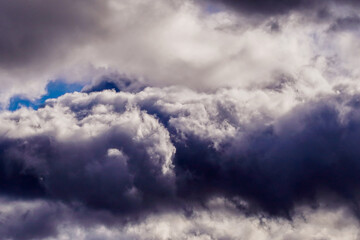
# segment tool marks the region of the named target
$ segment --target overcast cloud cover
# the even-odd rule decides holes
[[[359,77],[360,41],[360,5],[358,1],[323,0],[257,1],[243,0],[41,0],[21,1],[0,0],[0,237],[5,240],[48,240],[179,239],[315,240],[360,239],[360,90]],[[58,86],[84,86],[80,92],[71,92],[37,105],[38,100],[50,95],[47,84],[62,81]],[[17,99],[24,99],[33,103],[14,111],[9,105]]]

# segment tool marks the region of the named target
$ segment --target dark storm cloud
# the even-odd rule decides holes
[[[338,41],[337,36],[330,41],[329,35],[358,29],[360,18],[348,9],[336,8],[346,6],[356,10],[359,5],[358,1],[324,0],[254,0],[204,0],[200,2],[220,4],[245,15],[243,23],[249,30],[246,34],[234,32],[231,26],[238,27],[235,20],[225,20],[225,30],[230,26],[229,31],[218,31],[224,25],[207,25],[218,17],[211,14],[200,19],[192,7],[161,2],[160,5],[139,1],[117,5],[120,1],[114,1],[111,9],[108,1],[92,0],[43,0],[21,1],[0,0],[0,67],[3,71],[4,93],[13,94],[6,89],[19,88],[26,81],[34,84],[29,92],[36,88],[35,80],[47,81],[68,65],[94,64],[94,68],[87,74],[73,77],[94,79],[111,68],[161,81],[157,85],[169,87],[151,87],[141,81],[116,74],[102,77],[79,92],[64,95],[58,99],[50,99],[37,110],[23,109],[14,112],[0,111],[0,237],[11,239],[38,239],[57,235],[63,224],[85,227],[100,224],[108,226],[130,222],[141,221],[152,214],[183,213],[190,222],[196,211],[207,209],[213,199],[219,198],[235,204],[240,213],[272,219],[294,219],[296,208],[303,205],[315,208],[322,204],[329,208],[346,207],[360,220],[359,198],[360,194],[360,96],[344,94],[353,86],[345,87],[335,95],[333,86],[340,81],[346,86],[353,69],[355,38]],[[297,13],[302,26],[288,24],[281,16]],[[328,22],[318,31],[317,25],[303,21],[308,15]],[[275,68],[280,74],[264,83],[244,84],[251,79],[267,79]],[[251,23],[252,18],[264,20],[271,35]],[[318,52],[312,41],[321,44],[327,42],[324,52]],[[342,50],[347,56],[331,63],[326,62],[333,56],[343,55]],[[204,91],[198,92],[175,84],[198,87]],[[232,88],[228,82],[234,81],[244,88]],[[194,229],[188,236],[199,237],[198,229]],[[210,230],[204,227],[199,233],[206,235]],[[78,75],[75,69],[64,76]],[[41,72],[55,66],[48,74]],[[308,59],[321,59],[314,64]],[[214,83],[210,91],[206,85]],[[350,70],[343,74],[347,66]]]
[[[89,93],[94,92],[100,92],[104,90],[114,90],[117,92],[123,91],[130,92],[138,92],[142,90],[146,87],[145,83],[140,82],[139,80],[134,78],[130,78],[126,76],[122,76],[117,74],[111,74],[113,75],[109,75],[103,76],[96,81],[92,84],[85,87],[82,91],[83,92]]]
[[[358,1],[352,0],[329,0],[331,1],[325,0],[253,0],[255,1],[249,0],[204,0],[206,1],[225,5],[235,10],[250,14],[256,14],[266,16],[287,14],[293,11],[302,11],[313,10],[318,11],[320,15],[325,11],[328,6],[333,3],[337,4],[346,5],[358,5]]]
[[[60,219],[62,219],[65,211],[55,204],[49,203],[43,201],[33,204],[29,204],[30,206],[25,207],[17,202],[13,202],[6,200],[2,200],[1,205],[5,205],[9,204],[11,206],[11,210],[5,213],[1,212],[0,223],[0,233],[2,238],[5,239],[28,240],[29,239],[42,239],[49,236],[56,236],[57,232],[57,225]]]
[[[360,152],[357,146],[360,139],[360,113],[358,105],[358,96],[343,103],[352,109],[344,115],[339,108],[335,107],[337,99],[326,99],[296,110],[273,125],[260,128],[237,139],[231,139],[225,143],[219,152],[208,146],[209,142],[199,141],[196,136],[188,136],[186,143],[176,144],[177,152],[175,165],[179,175],[178,181],[181,195],[202,199],[207,198],[209,194],[217,194],[235,198],[239,197],[248,201],[247,211],[252,212],[264,211],[272,215],[291,217],[293,208],[299,204],[308,204],[315,207],[318,202],[329,200],[328,204],[332,205],[331,200],[325,198],[326,194],[334,194],[340,198],[339,202],[350,207],[360,218],[358,195],[359,197],[360,179],[359,175],[360,167]]]
[[[150,101],[138,102],[141,108],[154,115],[166,126],[172,137],[172,141],[176,149],[174,161],[178,197],[184,201],[205,201],[214,196],[223,196],[233,199],[240,197],[248,201],[249,205],[247,210],[253,213],[264,212],[271,215],[287,217],[291,216],[293,208],[301,203],[314,204],[323,200],[317,198],[329,193],[334,194],[340,198],[342,203],[351,207],[359,217],[357,197],[359,193],[360,179],[357,173],[360,169],[360,153],[355,146],[359,140],[360,116],[358,105],[358,96],[340,98],[330,97],[320,101],[310,103],[295,109],[290,113],[269,126],[259,126],[254,130],[246,132],[239,132],[239,136],[223,141],[219,149],[215,149],[210,141],[205,140],[193,133],[184,133],[168,121],[179,118],[181,114],[171,114],[158,107],[154,107],[157,101],[153,99],[153,105]],[[219,106],[217,111],[222,114],[217,116],[225,121],[233,121],[230,116],[226,116],[226,111]],[[348,112],[344,114],[341,108],[347,108]]]
[[[0,184],[2,192],[12,196],[20,196],[24,198],[44,196],[44,192],[40,185],[39,179],[37,175],[33,172],[27,170],[24,164],[24,160],[22,156],[18,156],[12,151],[16,145],[20,149],[23,147],[16,141],[9,141],[5,139],[1,139],[0,153],[1,157],[0,166]],[[46,145],[41,145],[42,148],[46,148]]]
[[[167,94],[171,94],[176,99],[183,99],[184,93],[174,88],[165,89],[147,88],[136,93],[110,91],[68,94],[58,100],[49,101],[47,106],[26,116],[26,109],[7,115],[9,131],[2,136],[0,143],[1,195],[19,199],[42,199],[46,201],[59,201],[75,210],[70,215],[76,215],[76,205],[91,211],[105,211],[121,219],[136,219],[152,212],[185,209],[191,217],[192,209],[215,197],[221,197],[236,203],[239,209],[250,214],[292,218],[294,208],[302,204],[314,207],[322,201],[328,206],[347,206],[359,217],[360,171],[360,152],[358,145],[360,138],[360,119],[359,96],[330,96],[298,106],[287,114],[271,121],[260,120],[250,127],[241,125],[226,107],[230,105],[230,97],[225,105],[220,105],[224,97],[208,94],[210,102],[205,99],[205,95],[195,95],[188,101],[171,99]],[[210,131],[216,131],[211,124],[216,122],[229,123],[240,128],[235,135],[206,137],[195,127],[204,123]],[[193,114],[197,114],[200,108],[214,111],[214,116],[201,114],[195,118],[196,124],[191,124]],[[12,123],[19,127],[16,133],[24,132],[25,136],[9,137]],[[65,124],[54,132],[46,130],[47,124],[58,124],[58,119]],[[70,137],[56,132],[69,129]],[[111,80],[117,87],[125,79]],[[39,231],[39,236],[55,233],[52,229],[48,233]],[[172,159],[172,168],[166,162],[168,158]],[[130,107],[132,101],[138,108]],[[87,133],[97,129],[97,134]],[[214,146],[214,140],[219,140],[219,144]],[[29,128],[35,133],[29,135]],[[39,114],[33,119],[32,114]],[[57,117],[51,117],[55,112]]]
[[[24,66],[40,61],[46,61],[51,56],[57,59],[63,57],[68,50],[70,50],[69,45],[84,42],[89,37],[100,33],[101,16],[106,13],[106,3],[95,0],[85,1],[80,0],[72,1],[68,0],[60,1],[53,0],[47,1],[42,0],[20,1],[2,0],[0,3],[0,67],[8,68],[13,67]]]
[[[3,194],[14,197],[27,198],[35,198],[42,197],[52,199],[59,199],[68,203],[79,202],[90,208],[110,210],[115,213],[120,213],[125,216],[129,214],[135,214],[162,203],[172,197],[172,180],[170,176],[162,176],[161,168],[151,163],[151,158],[156,158],[145,151],[149,143],[145,142],[133,145],[132,137],[113,129],[104,133],[85,143],[72,144],[60,143],[47,136],[40,136],[18,140],[8,144],[1,144],[2,152],[1,157],[2,173],[1,182]],[[108,149],[122,148],[123,154],[113,150],[115,154],[109,154]]]
[[[306,7],[310,7],[314,5],[316,1],[300,0],[279,0],[281,1],[273,0],[269,1],[263,0],[257,0],[253,1],[249,0],[217,0],[219,1],[214,0],[213,2],[224,4],[238,10],[245,12],[258,14],[271,15],[282,14],[287,13],[292,10],[298,9],[303,9]]]

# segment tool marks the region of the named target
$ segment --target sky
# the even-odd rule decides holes
[[[356,0],[49,0],[0,0],[0,237],[5,240],[208,240],[212,239],[227,240],[356,240],[360,239],[360,14],[360,2]]]

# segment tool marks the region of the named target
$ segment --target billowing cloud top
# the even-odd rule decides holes
[[[357,146],[360,140],[359,38],[360,30],[359,2],[355,1],[296,0],[286,1],[169,0],[149,1],[143,0],[9,1],[0,1],[0,104],[0,236],[7,240],[38,239],[261,239],[357,239],[359,235],[360,150]],[[22,100],[29,107],[21,107]],[[55,89],[50,92],[49,82]]]

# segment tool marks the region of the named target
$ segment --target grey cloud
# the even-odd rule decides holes
[[[106,209],[126,215],[142,211],[159,204],[168,198],[172,198],[173,190],[173,183],[171,160],[173,153],[173,149],[166,131],[155,119],[136,110],[132,110],[121,115],[105,113],[99,118],[106,117],[105,122],[101,119],[97,119],[96,115],[88,116],[71,126],[60,126],[66,128],[73,127],[77,128],[76,124],[83,125],[83,134],[97,128],[99,132],[93,132],[88,138],[83,136],[76,136],[76,128],[72,130],[75,134],[70,133],[70,138],[75,138],[69,142],[60,140],[51,133],[36,134],[11,140],[2,141],[2,145],[3,183],[10,188],[2,191],[11,195],[19,196],[30,191],[34,197],[41,197],[58,199],[68,202],[79,202],[91,208],[98,209]],[[27,120],[20,117],[19,122]],[[45,127],[39,123],[38,128]],[[45,107],[43,114],[47,112]],[[55,121],[50,119],[44,121]],[[109,124],[114,126],[108,128]],[[35,125],[33,130],[37,131]]]
[[[252,14],[260,16],[274,16],[279,15],[288,14],[292,12],[303,12],[316,10],[322,16],[330,4],[349,5],[358,6],[358,1],[352,0],[344,0],[346,1],[338,0],[329,0],[331,1],[323,0],[317,0],[313,1],[309,0],[273,0],[269,1],[265,0],[254,0],[256,1],[248,0],[207,0],[210,2],[221,4],[228,6],[233,9],[240,11],[244,13]]]
[[[290,108],[279,109],[279,105],[289,93],[271,89],[259,91],[247,91],[240,89],[224,89],[211,93],[201,93],[181,87],[155,88],[148,87],[135,92],[109,90],[68,94],[58,99],[49,100],[45,106],[36,111],[24,108],[12,113],[4,111],[1,115],[1,177],[3,188],[0,194],[17,198],[40,199],[58,201],[74,209],[78,206],[90,212],[104,211],[119,219],[133,221],[153,213],[184,210],[189,218],[201,206],[215,197],[222,197],[236,205],[238,211],[253,216],[293,219],[297,217],[296,208],[303,205],[314,207],[324,204],[329,211],[343,207],[351,209],[352,214],[359,217],[358,200],[360,181],[358,174],[360,167],[358,147],[359,113],[358,95],[331,95],[304,103],[298,102]],[[122,86],[122,78],[112,80],[114,85]]]
[[[104,90],[114,90],[117,92],[121,91],[132,92],[138,92],[142,90],[146,87],[146,84],[138,79],[134,78],[130,78],[125,75],[121,75],[114,73],[102,76],[94,81],[92,84],[86,85],[82,91],[83,92],[89,93],[94,92],[100,92]]]
[[[258,0],[254,1],[242,0],[222,0],[216,1],[216,0],[212,2],[214,2],[223,4],[228,5],[233,8],[246,12],[257,14],[272,15],[287,13],[292,10],[297,9],[302,9],[313,6],[317,1],[298,0],[282,1],[270,1]]]
[[[10,239],[58,238],[68,230],[74,238],[92,239],[118,238],[142,239],[141,233],[161,239],[185,232],[179,239],[193,238],[236,239],[246,236],[250,239],[308,239],[309,233],[298,234],[290,231],[259,236],[246,230],[232,234],[220,229],[211,230],[211,224],[224,223],[224,219],[263,220],[268,223],[293,223],[303,214],[298,208],[303,206],[331,213],[344,209],[349,210],[336,227],[356,224],[359,218],[360,153],[358,149],[360,118],[356,79],[357,69],[356,32],[351,32],[343,42],[341,30],[357,30],[358,20],[349,9],[358,7],[357,1],[216,1],[244,14],[225,13],[202,15],[193,1],[159,1],[155,4],[144,1],[1,1],[0,9],[0,72],[4,87],[0,102],[16,91],[32,92],[51,78],[74,64],[90,64],[85,74],[76,68],[63,75],[92,82],[79,93],[68,94],[58,99],[51,99],[38,110],[22,109],[15,112],[0,112],[0,195],[12,199],[9,204],[14,208],[7,214],[3,203],[0,233]],[[231,204],[231,213],[213,221],[211,200],[218,197]],[[16,201],[39,202],[37,206],[17,207]],[[313,14],[322,20],[316,23],[301,20]],[[113,69],[130,75],[103,74]],[[333,234],[327,232],[317,237],[324,240]],[[139,75],[154,85],[129,76]],[[252,26],[248,16],[259,20]],[[156,232],[158,222],[166,229]],[[240,226],[241,221],[226,227]],[[352,219],[349,224],[344,220],[346,216]],[[238,29],[237,21],[242,22],[242,28]],[[286,19],[293,13],[294,21]],[[348,237],[357,231],[350,229]],[[116,232],[114,236],[103,231]],[[228,212],[221,208],[220,214]],[[321,219],[314,222],[321,225]]]
[[[152,214],[138,221],[122,225],[117,223],[111,224],[105,224],[105,222],[98,222],[94,224],[85,224],[72,216],[79,214],[78,210],[73,211],[56,203],[46,204],[38,201],[28,202],[17,202],[1,203],[2,208],[12,204],[12,210],[3,213],[9,221],[8,225],[26,228],[28,226],[19,216],[28,211],[27,219],[34,219],[34,226],[37,218],[49,222],[42,225],[47,227],[54,223],[59,228],[52,235],[44,238],[42,234],[34,235],[33,239],[43,239],[47,240],[60,239],[99,240],[132,239],[136,240],[147,239],[157,239],[161,240],[170,239],[225,239],[232,240],[245,238],[249,240],[263,240],[271,238],[277,240],[294,239],[351,239],[355,240],[359,233],[357,221],[343,208],[331,211],[323,208],[316,210],[308,208],[297,209],[300,215],[291,222],[285,220],[261,219],[250,217],[238,212],[234,205],[221,198],[214,199],[207,204],[207,208],[201,208],[195,209],[192,217],[186,217],[182,213],[172,212]],[[11,233],[14,235],[2,235],[14,239],[21,239],[20,235],[25,239],[31,239],[31,236]],[[49,221],[49,217],[41,215],[46,212],[51,219],[60,208],[63,214],[58,214],[54,219]],[[92,217],[92,213],[88,212],[88,218]]]
[[[74,50],[70,47],[83,42],[88,38],[101,33],[101,19],[106,12],[106,3],[95,0],[85,1],[80,0],[72,1],[45,1],[41,0],[27,1],[16,1],[2,0],[0,4],[0,67],[6,69],[14,67],[24,67],[28,65],[34,65],[34,62],[46,62],[49,58],[54,59],[64,58],[66,52]]]
[[[22,200],[19,201],[11,199],[1,199],[1,204],[2,208],[0,212],[0,232],[2,239],[14,239],[19,240],[38,239],[42,239],[49,236],[56,236],[58,232],[58,223],[62,221],[66,212],[65,210],[58,205],[50,202],[42,201],[31,201],[27,202]]]
[[[159,89],[148,89],[136,94],[135,98],[126,97],[126,93],[120,94],[116,102],[131,102],[157,117],[169,130],[176,152],[174,162],[177,184],[177,190],[180,197],[192,201],[203,201],[219,194],[230,198],[237,197],[245,198],[249,203],[245,210],[252,212],[264,211],[269,214],[290,217],[295,206],[303,202],[314,203],[325,200],[328,193],[334,193],[343,204],[350,207],[358,214],[357,191],[359,181],[356,174],[360,165],[356,160],[359,153],[352,146],[358,141],[356,129],[358,118],[356,103],[358,96],[331,97],[309,103],[294,109],[272,123],[272,118],[262,109],[264,115],[251,115],[256,108],[244,109],[238,101],[231,110],[232,101],[237,101],[229,96],[226,100],[221,94],[199,95],[193,92],[182,92],[174,89],[165,90],[166,95],[160,99],[151,93]],[[180,99],[187,95],[188,100]],[[242,115],[249,117],[242,119]]]
[[[330,26],[329,30],[332,31],[336,32],[337,31],[345,31],[358,30],[360,27],[360,17],[355,15],[356,16],[351,16],[343,18],[339,18]]]
[[[304,23],[302,14],[292,14],[293,20],[275,17],[254,25],[249,17],[225,12],[215,14],[203,13],[196,1],[179,0],[171,1],[160,0],[156,5],[145,0],[137,1],[66,1],[58,2],[37,0],[29,2],[2,1],[3,31],[9,33],[1,34],[0,57],[2,90],[0,94],[0,101],[5,109],[9,99],[16,94],[33,99],[44,93],[45,84],[50,80],[60,78],[71,82],[76,81],[89,82],[107,72],[114,71],[125,73],[129,76],[139,76],[155,86],[163,86],[180,85],[207,91],[225,87],[262,87],[278,71],[295,77],[307,71],[306,67],[311,66],[311,75],[297,79],[299,83],[306,85],[309,77],[315,84],[309,84],[312,92],[324,89],[322,81],[329,85],[339,81],[336,75],[324,81],[321,77],[331,66],[313,66],[311,61],[318,56],[340,56],[334,72],[343,67],[350,68],[350,73],[357,72],[350,59],[357,59],[358,51],[351,51],[346,57],[341,54],[357,42],[355,33],[349,35],[349,41],[340,41],[341,36],[332,34],[330,38],[324,28],[328,28],[333,16],[321,23]],[[337,8],[333,7],[335,18],[341,17]],[[343,18],[350,14],[351,10],[345,8]],[[345,76],[346,80],[355,78],[350,74]],[[22,4],[29,4],[26,8]]]

